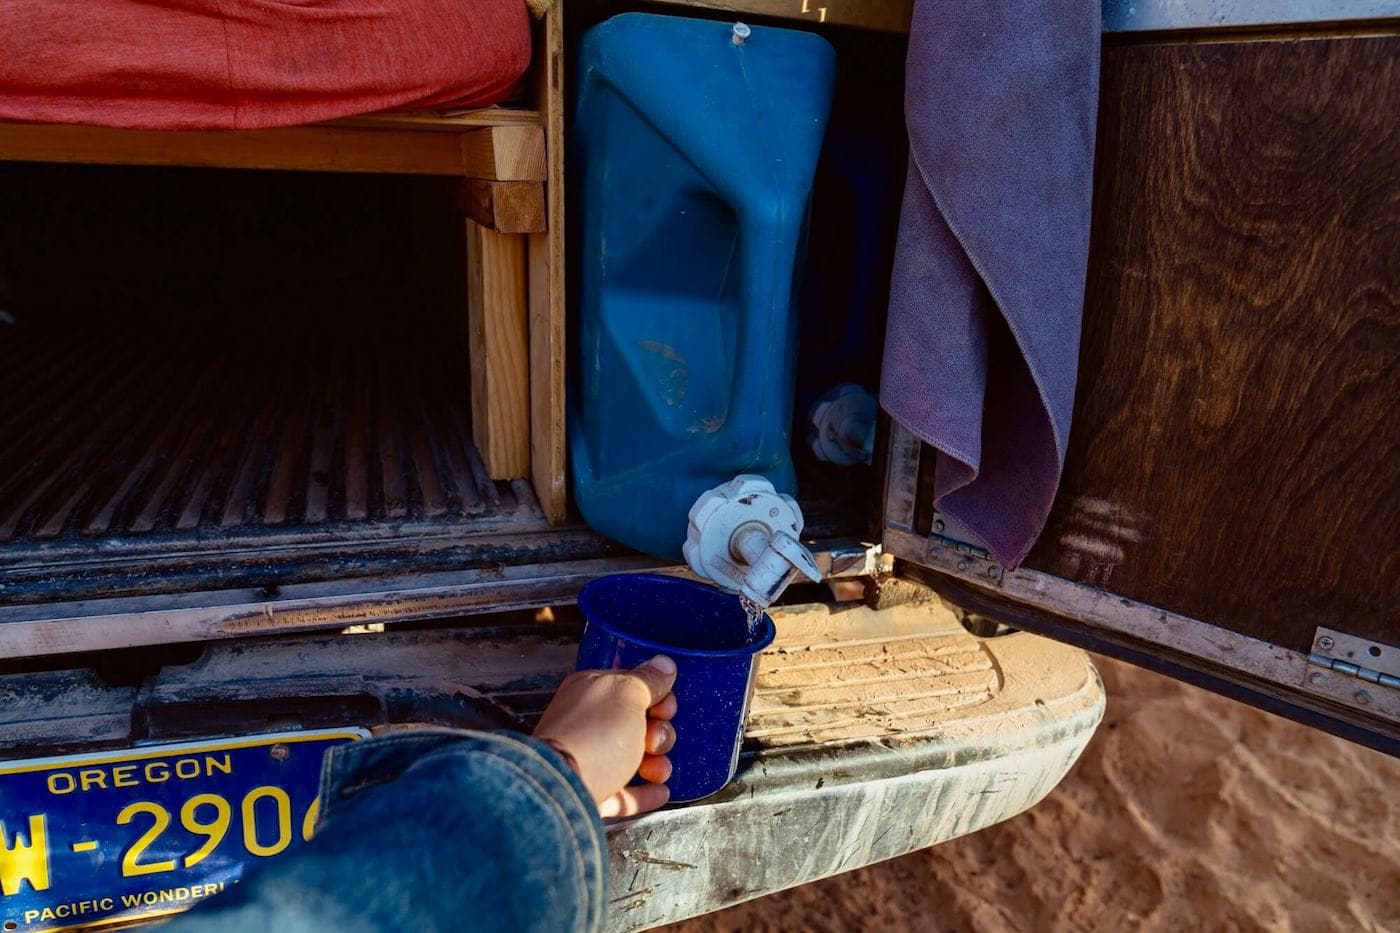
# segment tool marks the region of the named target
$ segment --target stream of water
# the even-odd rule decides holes
[[[739,599],[742,607],[744,609],[748,640],[752,641],[756,636],[760,622],[764,613],[764,608],[747,596],[740,595]]]

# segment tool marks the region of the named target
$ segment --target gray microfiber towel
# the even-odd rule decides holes
[[[1089,240],[1100,49],[1099,0],[917,0],[910,33],[905,103],[911,153],[894,268],[880,399],[892,416],[938,450],[934,478],[936,508],[971,533],[1007,568],[1019,566],[1045,524],[1062,472],[1072,413]]]

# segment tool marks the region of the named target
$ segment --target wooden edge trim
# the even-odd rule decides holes
[[[511,182],[469,178],[458,184],[455,194],[457,206],[465,216],[482,226],[506,234],[542,233],[546,231],[545,186],[543,182]]]
[[[409,126],[371,128],[319,125],[244,131],[158,131],[70,125],[0,123],[0,161],[30,161],[91,164],[139,165],[460,176],[509,181],[544,181],[546,176],[544,132],[538,125],[509,125],[471,128],[454,133],[426,132]]]
[[[1193,657],[1261,679],[1289,685],[1297,684],[1307,666],[1307,657],[1290,649],[1084,584],[1026,568],[1006,572],[997,562],[949,547],[937,540],[887,526],[881,538],[885,553],[1045,612]]]
[[[527,278],[524,236],[498,233],[467,219],[466,226],[468,280],[468,322],[473,436],[489,476],[498,481],[518,479],[530,475],[530,423]]]
[[[545,186],[547,233],[532,234],[529,239],[528,278],[532,482],[542,510],[551,523],[564,522],[567,512],[565,382],[565,220],[564,185],[565,140],[564,135],[563,0],[557,0],[541,22],[535,94],[543,119],[547,180]]]
[[[454,113],[441,113],[429,111],[383,112],[334,120],[322,125],[362,128],[409,129],[434,132],[460,132],[466,128],[512,125],[540,125],[541,117],[537,110],[494,107]]]
[[[469,130],[460,135],[462,173],[469,177],[505,181],[544,181],[547,177],[544,130],[538,126],[496,126]]]

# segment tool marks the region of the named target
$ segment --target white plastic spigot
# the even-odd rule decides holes
[[[819,583],[821,575],[810,552],[799,541],[804,519],[794,498],[778,493],[769,481],[761,476],[744,474],[701,495],[690,509],[688,535],[682,551],[692,571],[728,591],[741,594],[764,608],[769,607],[799,574]]]
[[[844,466],[872,463],[878,405],[874,396],[857,384],[845,383],[836,386],[819,397],[812,405],[808,421],[808,442],[815,456],[820,460]]]

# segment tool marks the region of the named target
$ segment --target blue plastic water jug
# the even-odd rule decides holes
[[[568,427],[575,500],[590,526],[641,551],[677,559],[686,536],[687,512],[698,495],[740,473],[760,473],[787,494],[796,491],[789,443],[797,346],[796,294],[805,244],[808,203],[832,93],[835,53],[823,38],[800,31],[646,14],[623,14],[592,28],[583,38],[573,142],[578,297]]]

